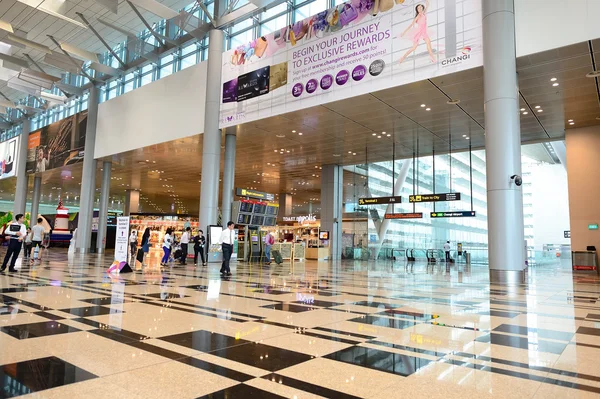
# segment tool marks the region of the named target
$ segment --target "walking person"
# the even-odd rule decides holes
[[[130,236],[129,235],[130,253],[130,258],[133,258],[135,261],[136,252],[137,254],[137,240],[138,234],[136,230],[132,230]]]
[[[223,260],[220,272],[223,275],[231,276],[230,265],[229,266],[231,256],[233,252],[234,234],[233,230],[234,228],[234,223],[231,221],[229,221],[226,228],[222,232],[219,241],[222,245]]]
[[[203,232],[202,230],[198,230],[198,235],[195,236],[193,240],[194,244],[194,254],[195,252],[194,260],[194,264],[197,264],[198,260],[198,254],[200,254],[202,262],[202,265],[206,265],[206,263],[204,253],[204,248],[206,241],[205,237],[203,236]]]
[[[180,262],[181,265],[185,265],[186,263],[188,252],[188,247],[190,240],[191,231],[191,227],[187,227],[183,233],[180,239],[181,249],[182,253],[181,257]]]
[[[446,262],[450,262],[450,249],[451,251],[450,241],[448,241],[444,244],[443,248],[445,252],[445,258]]]
[[[272,235],[270,231],[268,231],[266,236],[265,239],[265,250],[266,264],[269,265],[271,264],[271,248],[272,246],[275,242],[274,236]]]
[[[170,256],[171,252],[171,246],[173,243],[173,235],[172,237],[173,232],[172,228],[168,228],[163,239],[163,248],[164,254],[160,265],[162,266],[166,266],[169,261]]]
[[[8,226],[5,232],[10,238],[8,249],[1,268],[0,267],[0,272],[4,272],[10,260],[9,272],[16,272],[15,265],[19,255],[24,240],[27,233],[26,227],[23,223],[23,214],[17,214],[15,218],[15,222]]]
[[[42,217],[38,217],[36,225],[32,227],[32,242],[33,254],[30,258],[30,262],[33,263],[35,260],[35,252],[37,247],[38,255],[38,259],[41,260],[42,241],[43,241],[45,230],[44,226],[42,225],[43,221]]]
[[[142,252],[143,250],[143,256],[142,267],[146,266],[146,259],[148,255],[150,246],[150,241],[149,243],[150,237],[150,229],[146,228],[143,234],[141,242]]]
[[[32,233],[30,228],[27,228],[26,237],[25,236],[24,247],[24,259],[28,261],[31,253],[32,243]]]

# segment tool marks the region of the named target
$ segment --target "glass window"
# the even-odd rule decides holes
[[[287,25],[287,14],[285,14],[280,16],[262,24],[261,24],[260,28],[260,32],[261,36],[267,35],[268,34]]]
[[[141,79],[140,86],[143,86],[153,81],[153,74],[154,73],[150,72],[143,75],[142,75]]]
[[[232,27],[231,28],[231,33],[233,34],[249,28],[253,26],[254,20],[253,18],[248,18],[248,19],[241,21],[237,23]]]
[[[255,39],[254,34],[254,30],[252,29],[247,31],[246,31],[239,34],[231,38],[231,48],[235,48],[248,43]]]
[[[295,21],[299,21],[309,17],[323,11],[327,9],[327,0],[316,0],[295,10]]]
[[[173,72],[173,64],[170,64],[160,68],[159,75],[159,79],[171,75]]]
[[[185,69],[197,63],[197,59],[198,53],[194,53],[190,55],[181,59],[181,70]]]
[[[287,11],[287,2],[283,3],[269,9],[261,14],[261,20],[266,20],[282,13],[286,13]]]

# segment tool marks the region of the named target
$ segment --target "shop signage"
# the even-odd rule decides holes
[[[385,214],[385,219],[419,219],[423,218],[423,213],[387,213],[389,214]]]
[[[599,229],[599,225],[597,224],[589,224],[588,227],[589,230],[597,230]]]
[[[564,238],[571,238],[571,234],[570,230],[568,231],[564,231]]]
[[[462,255],[463,251],[463,244],[461,243],[457,243],[457,249],[458,255]]]
[[[277,27],[273,32],[224,52],[222,56],[222,70],[220,115],[219,128],[270,117],[401,85],[468,69],[482,65],[482,17],[480,0],[463,0],[457,8],[455,0],[443,0],[410,2],[402,0],[390,1],[385,3],[377,1],[347,1],[303,20]],[[440,29],[437,20],[445,15],[445,28]],[[416,20],[415,5],[422,11],[423,16]],[[425,44],[430,42],[432,46],[428,51]]]
[[[121,262],[126,262],[128,259],[128,252],[129,220],[130,220],[129,216],[121,216],[117,217],[117,221],[115,241],[115,260]]]
[[[308,215],[294,216],[284,216],[283,219],[284,222],[296,222],[300,224],[316,222],[316,217],[313,213]]]
[[[236,188],[236,195],[242,197],[247,197],[266,200],[269,201],[273,201],[275,198],[274,194],[263,192],[248,189],[240,188]]]
[[[397,203],[401,203],[401,196],[390,196],[388,197],[379,197],[363,198],[359,198],[358,204],[361,205],[373,205],[384,204]]]
[[[430,214],[431,218],[445,218],[464,217],[476,217],[476,212],[474,211],[457,211],[455,212],[433,212]]]
[[[461,193],[443,193],[441,194],[433,194],[413,195],[409,195],[409,203],[428,202],[440,202],[453,201],[457,201],[461,200]]]

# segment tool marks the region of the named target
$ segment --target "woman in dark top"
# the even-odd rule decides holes
[[[198,235],[193,238],[194,246],[194,252],[195,254],[194,259],[194,263],[197,264],[198,258],[198,257],[199,252],[202,260],[202,265],[206,265],[204,254],[204,248],[206,241],[205,237],[203,235],[203,231],[199,229],[198,234]]]
[[[146,266],[146,259],[148,255],[150,246],[150,241],[149,243],[150,237],[150,229],[146,228],[143,234],[141,242],[142,250],[144,255],[143,259],[142,266]]]

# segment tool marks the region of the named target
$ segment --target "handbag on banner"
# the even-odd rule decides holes
[[[342,27],[346,26],[347,25],[358,17],[358,13],[351,3],[347,3],[343,6],[339,19]]]

